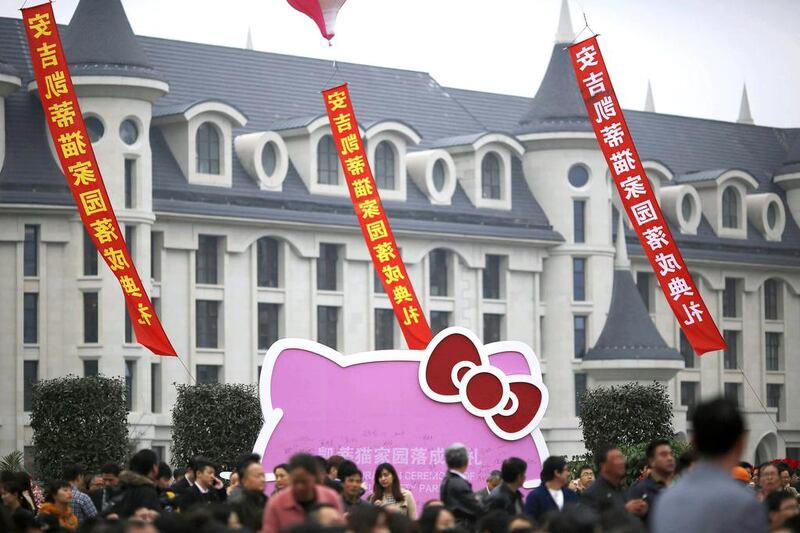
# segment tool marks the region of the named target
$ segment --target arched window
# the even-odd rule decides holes
[[[433,183],[436,191],[442,191],[445,184],[446,175],[445,174],[445,164],[442,159],[438,159],[435,163],[433,169]]]
[[[338,155],[331,135],[326,135],[320,139],[317,149],[317,161],[318,183],[334,185],[338,184]]]
[[[383,141],[378,144],[375,153],[375,176],[378,187],[382,189],[395,189],[395,154],[392,145],[387,141]]]
[[[257,241],[257,285],[260,287],[279,287],[279,242],[275,239],[267,237],[263,237]]]
[[[197,173],[212,174],[220,174],[220,142],[219,135],[216,128],[210,122],[205,122],[198,128],[196,136],[197,168]]]
[[[482,197],[488,199],[501,199],[501,194],[500,162],[497,155],[493,152],[489,152],[483,157],[482,164]]]
[[[739,194],[733,186],[729,186],[723,191],[722,200],[722,226],[726,228],[739,228]]]

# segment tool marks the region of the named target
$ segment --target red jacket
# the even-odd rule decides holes
[[[296,501],[292,492],[291,488],[287,488],[270,498],[264,512],[261,533],[279,533],[295,525],[303,523],[306,517],[304,510]],[[341,497],[333,490],[321,485],[316,485],[316,504],[330,504],[343,513]]]

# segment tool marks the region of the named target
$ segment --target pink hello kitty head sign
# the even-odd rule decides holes
[[[270,481],[272,469],[300,451],[325,456],[337,454],[354,461],[364,473],[364,481],[372,488],[376,466],[387,461],[397,469],[403,487],[411,490],[419,503],[439,497],[439,483],[447,470],[443,450],[456,441],[467,445],[470,461],[466,474],[473,482],[474,490],[480,490],[490,471],[498,469],[504,459],[514,455],[528,462],[528,489],[537,485],[542,463],[549,453],[538,426],[549,402],[536,356],[526,344],[508,341],[483,345],[469,330],[450,327],[437,335],[425,350],[393,350],[344,355],[318,343],[299,339],[281,339],[270,348],[263,363],[259,389],[265,423],[253,451],[261,455]]]

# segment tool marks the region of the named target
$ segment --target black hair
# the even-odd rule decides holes
[[[781,470],[779,465],[771,462],[764,462],[758,466],[760,477],[763,473],[763,469],[769,467],[774,467],[779,475],[780,475]]]
[[[348,531],[355,533],[372,533],[379,520],[380,515],[386,515],[386,511],[380,507],[359,505],[352,508],[346,518],[348,526]]]
[[[501,466],[501,475],[504,482],[509,483],[515,482],[520,475],[524,475],[527,469],[527,465],[525,461],[517,457],[511,457],[504,460]]]
[[[22,487],[15,481],[11,480],[12,481],[7,481],[2,483],[2,487],[4,491],[10,493],[15,494],[19,497],[23,491]]]
[[[423,508],[423,512],[418,519],[418,522],[420,533],[434,533],[436,528],[436,522],[440,513],[444,511],[450,512],[442,505],[428,505]]]
[[[546,459],[542,465],[541,480],[543,483],[554,479],[555,473],[563,470],[566,466],[566,460],[561,456],[552,455]]]
[[[699,455],[696,449],[691,447],[683,451],[680,455],[677,460],[676,469],[676,474],[680,474],[684,471],[690,468],[698,459]]]
[[[752,473],[753,467],[754,466],[750,463],[745,461],[741,461],[738,465],[746,469],[750,472]]]
[[[316,456],[313,456],[317,465],[317,469],[322,471],[327,474],[329,470],[329,464],[326,458],[317,454]]]
[[[157,466],[159,462],[156,453],[150,449],[142,449],[132,456],[129,462],[129,469],[134,472],[143,476],[149,476],[155,466]]]
[[[654,459],[657,448],[664,445],[671,447],[671,443],[668,439],[660,438],[652,441],[647,445],[645,453],[648,460]]]
[[[731,400],[720,397],[706,402],[702,402],[696,407],[692,418],[694,430],[694,440],[698,451],[701,455],[709,457],[718,457],[724,455],[733,449],[745,431],[744,421],[736,403]]]
[[[214,463],[210,460],[204,457],[197,457],[194,461],[195,465],[194,469],[195,473],[200,472],[209,467],[216,469]]]
[[[508,523],[509,527],[514,521],[521,520],[528,522],[529,527],[523,529],[535,529],[535,523],[533,519],[529,516],[525,514],[517,514],[509,517]],[[516,528],[515,531],[519,531],[524,528]]]
[[[67,464],[63,469],[62,474],[62,478],[68,481],[74,481],[81,475],[85,474],[85,468],[80,464],[74,463],[72,464]]]
[[[391,494],[395,501],[399,503],[405,502],[405,497],[402,492],[398,474],[395,468],[390,463],[386,462],[378,465],[375,471],[374,480],[373,493],[370,499],[371,503],[377,500],[383,500],[387,492]],[[384,489],[379,480],[384,469],[392,476],[392,484],[388,490]]]
[[[764,500],[764,504],[768,512],[778,512],[783,501],[788,499],[795,500],[795,498],[790,492],[783,490],[778,490],[767,495]]]
[[[603,464],[607,461],[609,452],[616,449],[620,449],[616,446],[611,444],[603,444],[596,450],[594,454],[594,458],[596,465],[599,470]]]
[[[356,464],[352,461],[348,460],[344,460],[339,464],[338,469],[338,479],[342,481],[351,476],[357,474],[363,478],[363,474],[358,468]]]
[[[508,530],[509,520],[509,516],[505,511],[499,510],[494,510],[489,512],[479,519],[475,531],[478,533],[506,533]]]
[[[299,453],[291,456],[289,463],[289,472],[299,469],[304,469],[310,474],[316,476],[318,472],[318,463],[315,457],[311,455],[303,453]]]
[[[200,456],[194,456],[190,458],[187,462],[186,471],[190,470],[195,471],[196,467],[196,463],[198,459],[202,459],[202,457]]]
[[[250,465],[255,463],[260,465],[261,461],[261,458],[259,454],[251,453],[249,454],[245,454],[239,457],[237,460],[236,472],[238,473],[240,481],[244,478],[245,472]]]
[[[56,502],[55,501],[55,496],[58,491],[62,488],[72,488],[69,482],[65,480],[55,480],[48,484],[45,497],[45,501],[52,503]]]
[[[158,466],[158,472],[157,479],[168,479],[172,478],[172,471],[170,467],[167,463],[162,461]]]
[[[119,465],[115,463],[111,462],[103,465],[100,470],[100,474],[111,474],[115,476],[119,476],[121,470]]]
[[[789,471],[791,475],[791,469],[787,463],[782,461],[776,464],[780,475],[783,471]]]
[[[289,464],[286,463],[282,463],[277,465],[273,468],[273,474],[275,474],[278,469],[282,469],[286,471],[287,473],[291,470]]]
[[[586,470],[591,470],[594,474],[594,469],[591,465],[587,464],[584,464],[578,468],[578,476],[580,477],[581,474]]]
[[[546,516],[547,531],[562,533],[593,533],[598,531],[600,517],[593,509],[585,505],[577,505],[573,506],[566,506],[562,512],[554,512]]]
[[[340,455],[332,455],[326,460],[327,472],[329,473],[332,468],[338,468],[341,463],[346,460],[345,458]]]

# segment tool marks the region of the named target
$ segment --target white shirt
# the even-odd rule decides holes
[[[205,494],[209,492],[209,490],[208,489],[204,489],[199,483],[195,482],[195,487],[196,485],[201,494]]]
[[[560,490],[554,490],[547,488],[548,491],[555,502],[559,510],[562,510],[564,505],[564,496],[563,492],[559,489]]]
[[[456,475],[467,481],[469,481],[469,479],[462,473],[456,470],[451,469],[451,470],[448,471]]]

